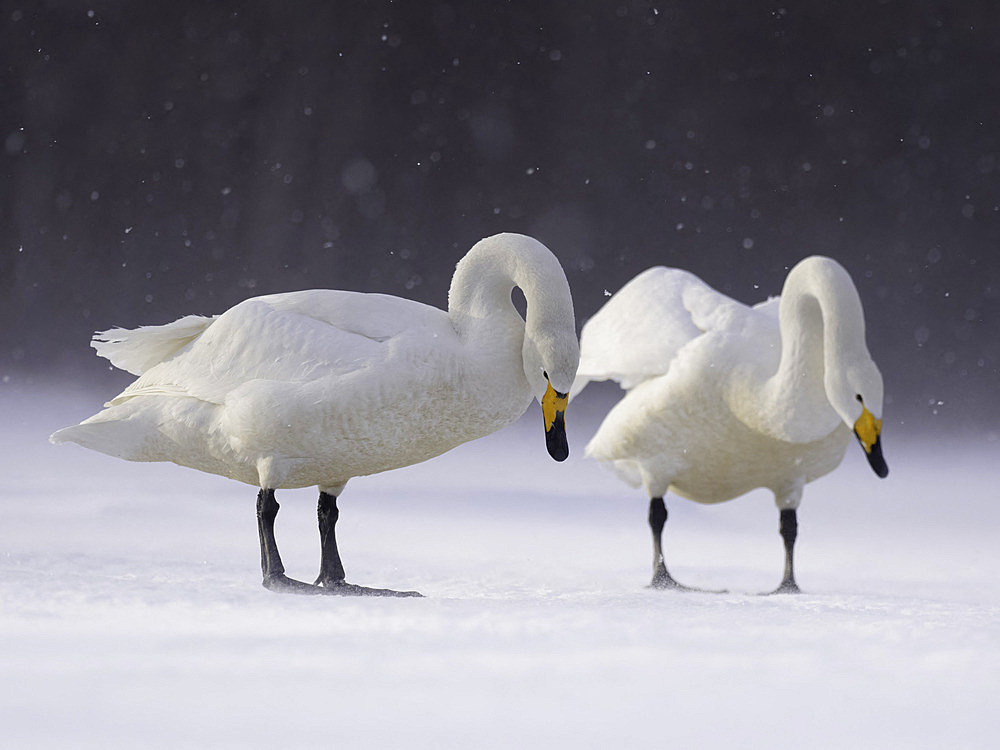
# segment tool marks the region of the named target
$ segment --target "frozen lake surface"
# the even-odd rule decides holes
[[[805,489],[795,566],[804,595],[764,597],[780,580],[783,555],[772,498],[762,490],[721,506],[703,507],[674,497],[665,542],[668,567],[682,583],[729,590],[727,594],[655,592],[644,588],[651,572],[646,498],[581,456],[596,423],[583,395],[568,411],[572,454],[564,465],[547,458],[537,406],[515,426],[428,463],[352,482],[342,497],[338,536],[350,582],[422,591],[424,600],[277,596],[260,587],[254,488],[170,465],[132,464],[71,446],[49,446],[47,434],[93,413],[110,393],[0,393],[5,425],[0,440],[5,470],[0,529],[0,712],[5,748],[332,748],[487,748],[728,747],[995,748],[1000,677],[1000,526],[995,443],[970,446],[943,439],[918,441],[887,425],[884,442],[890,478],[878,481],[854,446],[838,471]],[[279,492],[278,542],[290,576],[312,580],[319,565],[314,490]]]

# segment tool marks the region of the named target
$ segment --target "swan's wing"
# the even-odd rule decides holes
[[[752,309],[756,312],[767,316],[775,321],[779,319],[779,310],[780,296],[771,296],[766,300],[754,305]]]
[[[383,366],[400,348],[400,340],[407,340],[406,351],[420,351],[419,339],[454,335],[445,312],[432,307],[395,297],[328,290],[315,290],[255,298],[239,304],[214,320],[203,331],[172,356],[153,366],[110,403],[116,404],[138,395],[166,395],[191,397],[211,403],[223,404],[227,395],[250,381],[274,381],[286,383],[303,383]]]
[[[653,267],[636,276],[611,297],[606,303],[583,327],[581,335],[581,362],[572,392],[576,394],[591,380],[615,380],[626,390],[643,381],[666,373],[682,348],[706,332],[730,328],[745,317],[749,308],[714,290],[695,275],[679,269]]]
[[[327,324],[342,331],[359,335],[372,340],[386,340],[406,331],[417,329],[433,323],[441,324],[447,315],[439,309],[399,297],[381,294],[319,289],[263,296],[250,300],[265,304],[277,311],[305,316]]]

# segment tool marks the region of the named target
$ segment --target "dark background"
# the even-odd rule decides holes
[[[444,307],[453,264],[480,237],[507,229],[537,236],[561,257],[573,291],[580,324],[629,278],[654,263],[685,267],[744,303],[778,293],[789,266],[809,253],[831,254],[849,268],[866,306],[869,347],[886,377],[886,432],[953,430],[991,443],[1000,439],[1000,72],[1000,12],[994,2],[646,2],[472,3],[400,2],[0,2],[0,388],[94,381],[107,398],[129,379],[109,372],[87,345],[92,330],[168,322],[186,313],[217,314],[246,296],[314,286],[399,294]]]

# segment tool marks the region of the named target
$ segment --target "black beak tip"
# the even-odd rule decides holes
[[[551,457],[558,462],[563,462],[568,458],[569,452],[567,447],[564,446],[555,448],[550,447],[549,452]]]
[[[545,433],[546,441],[546,445],[548,452],[553,459],[559,462],[565,461],[569,455],[569,446],[565,430],[564,415],[558,412],[552,425]]]
[[[889,470],[883,456],[880,444],[880,440],[876,438],[876,441],[872,447],[871,451],[867,455],[868,460],[871,467],[878,477],[883,478],[888,476]]]

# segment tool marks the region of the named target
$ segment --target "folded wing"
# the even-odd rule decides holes
[[[444,311],[395,297],[326,290],[312,290],[249,299],[216,318],[182,319],[171,324],[128,331],[117,329],[98,335],[98,353],[141,377],[109,403],[118,404],[140,395],[186,396],[210,403],[223,404],[227,394],[251,381],[300,383],[382,367],[397,347],[393,344],[403,337],[434,336],[450,331]]]
[[[590,381],[615,380],[625,389],[630,389],[642,382],[666,373],[682,348],[708,331],[726,328],[745,315],[748,308],[711,288],[695,275],[680,269],[653,267],[636,276],[618,291],[584,326],[581,335],[581,362],[572,393],[577,394]]]

